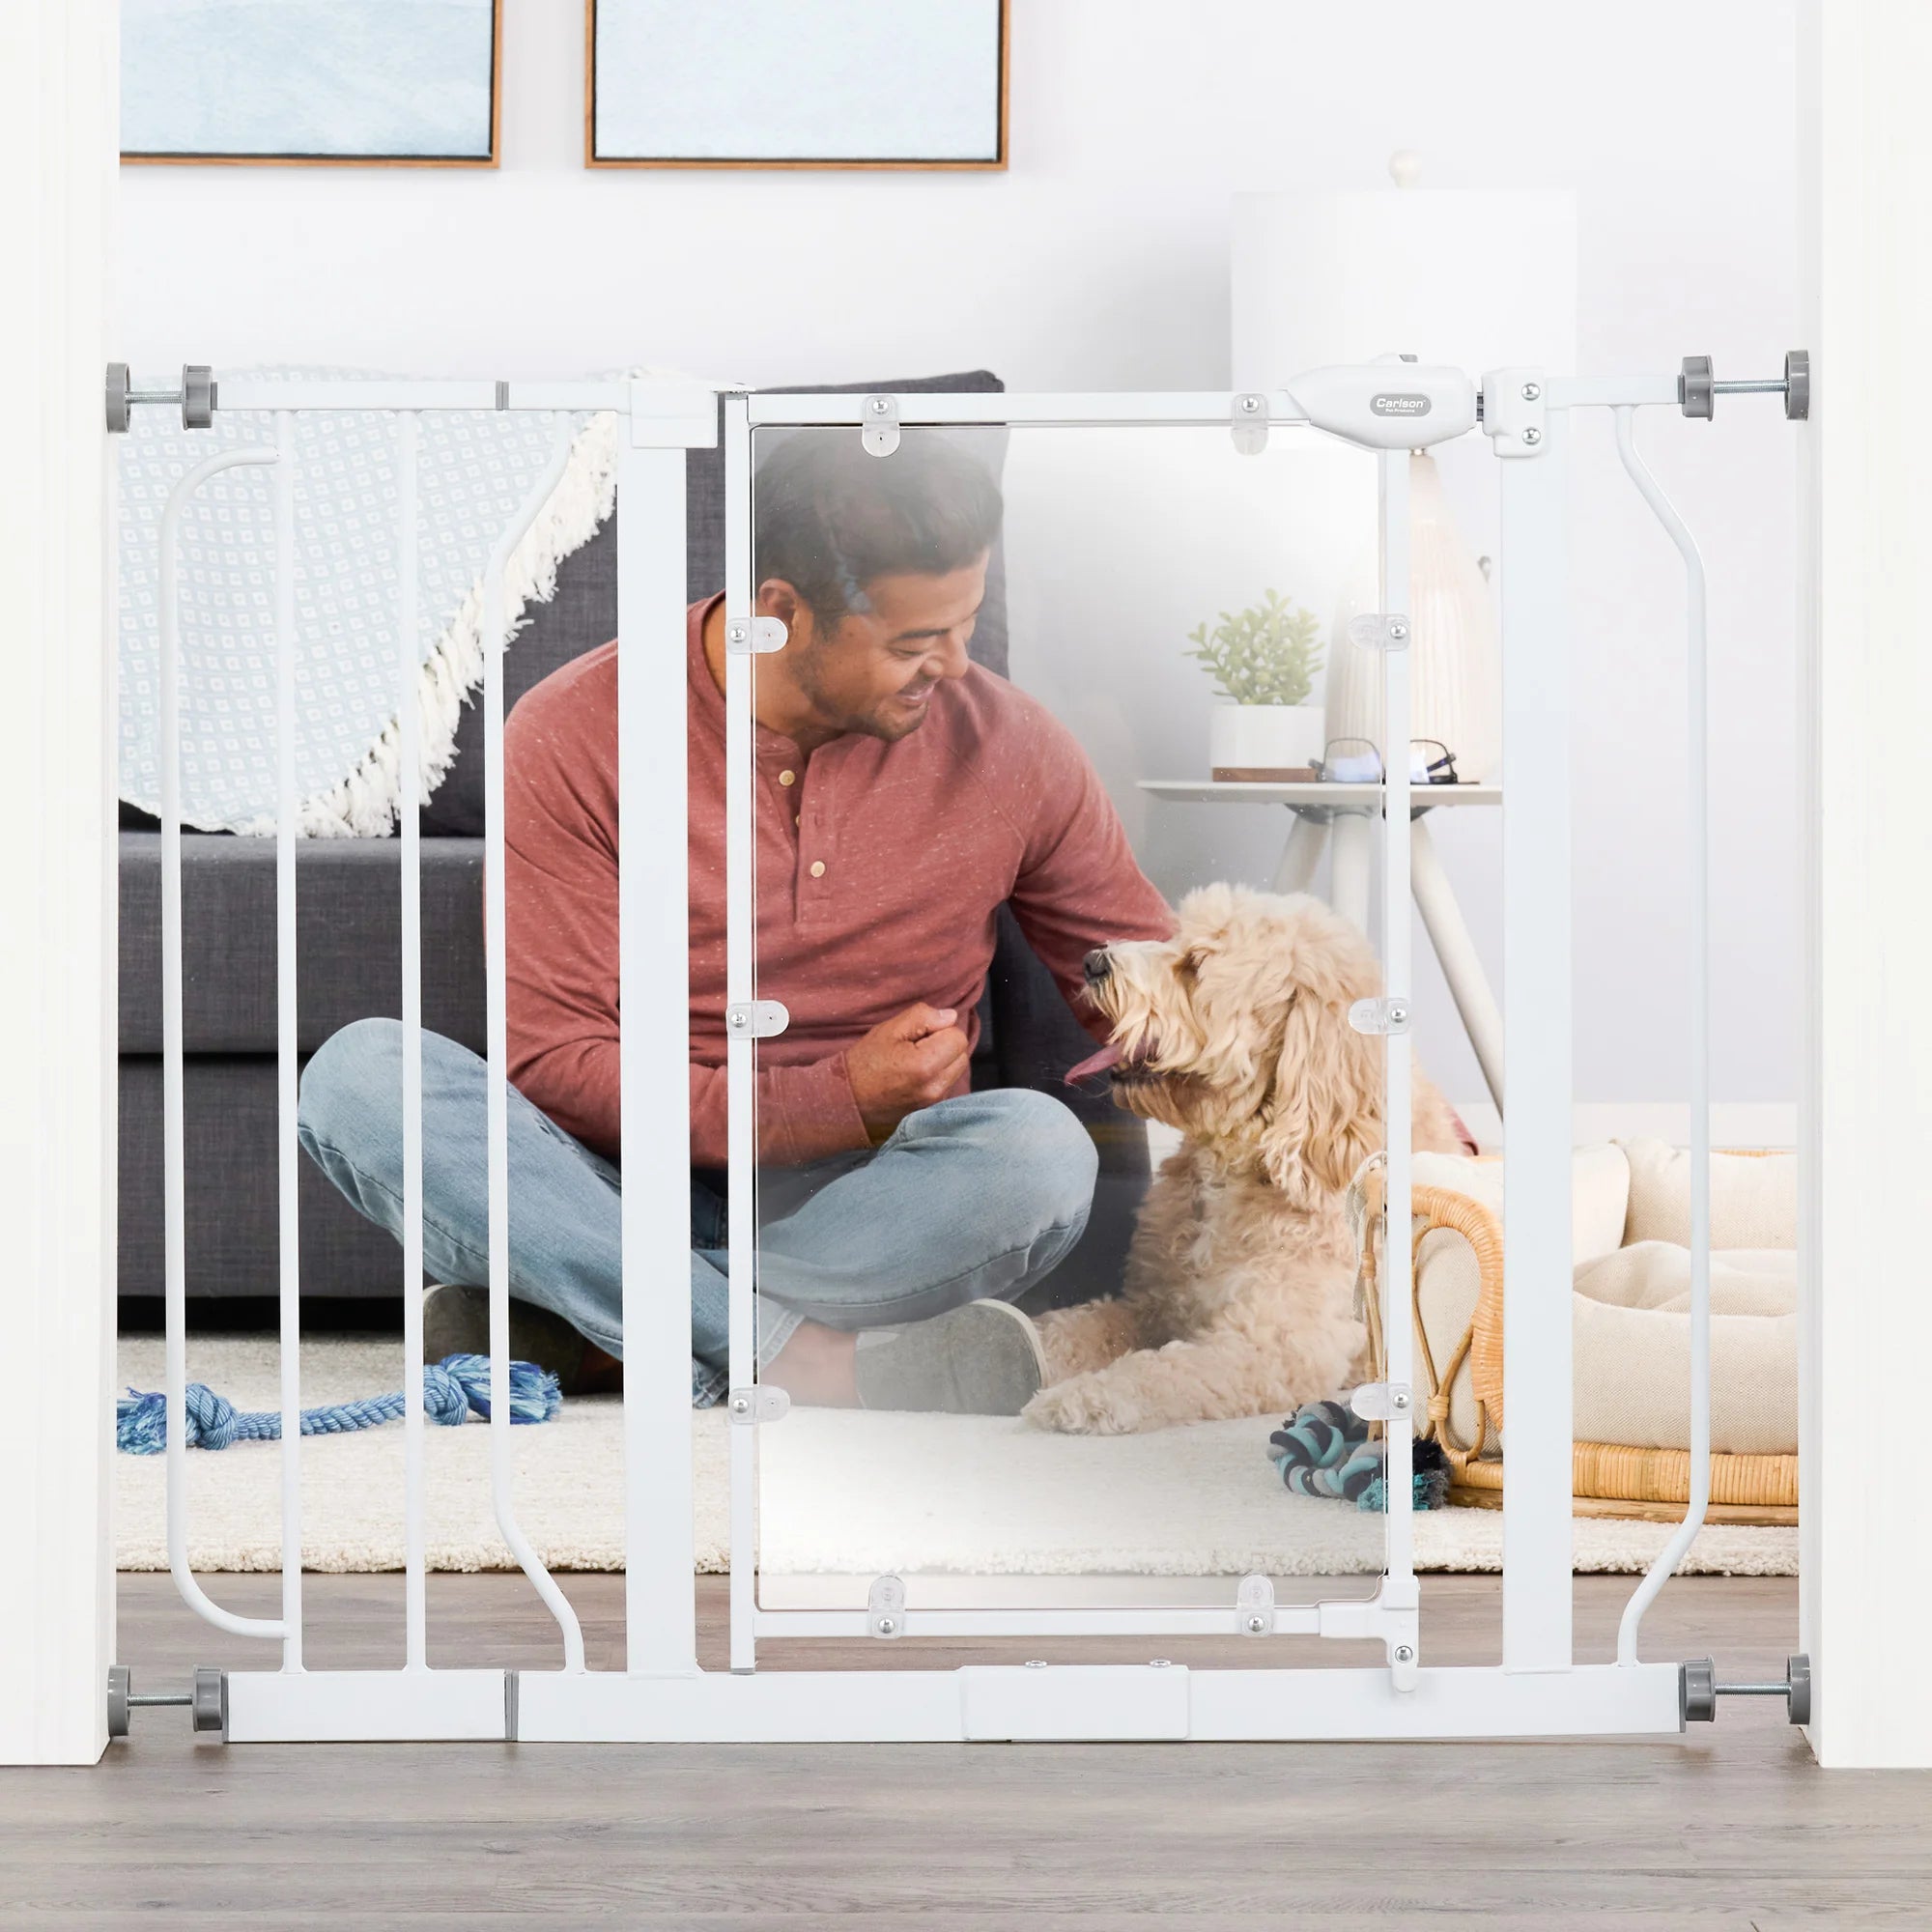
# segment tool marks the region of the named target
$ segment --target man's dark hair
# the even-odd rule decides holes
[[[867,610],[864,587],[886,575],[944,575],[970,565],[989,550],[998,532],[1003,508],[1000,489],[988,469],[955,440],[929,428],[906,430],[896,450],[882,458],[867,452],[855,428],[799,429],[766,454],[755,474],[756,577],[789,582],[819,623],[829,628],[848,613]]]

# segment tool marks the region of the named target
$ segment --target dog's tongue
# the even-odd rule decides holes
[[[1118,1065],[1122,1057],[1122,1049],[1117,1044],[1109,1044],[1071,1068],[1064,1077],[1064,1084],[1071,1086],[1090,1076]]]

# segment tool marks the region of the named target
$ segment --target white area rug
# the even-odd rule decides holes
[[[1381,1520],[1337,1504],[1289,1495],[1265,1455],[1270,1420],[1220,1423],[1122,1438],[1060,1437],[1007,1420],[799,1410],[766,1431],[760,1483],[763,1567],[769,1575],[872,1577],[889,1571],[990,1576],[1326,1576],[1373,1573],[1380,1568]],[[620,1405],[615,1398],[569,1400],[554,1423],[516,1429],[515,1510],[540,1556],[554,1570],[621,1570],[624,1486]],[[399,1424],[302,1444],[304,1565],[322,1573],[401,1569],[402,1431]],[[189,1557],[197,1570],[244,1571],[280,1568],[280,1447],[249,1442],[188,1457]],[[426,1430],[428,1564],[461,1572],[513,1567],[492,1515],[486,1425]],[[385,1393],[402,1385],[398,1343],[329,1337],[302,1349],[303,1405]],[[120,1568],[165,1569],[164,1458],[117,1457],[116,1539]],[[246,1409],[277,1406],[276,1348],[268,1339],[191,1340],[187,1373]],[[727,1533],[726,1418],[717,1409],[693,1414],[697,1570],[724,1570]],[[1495,1572],[1501,1563],[1501,1513],[1455,1509],[1415,1519],[1418,1569]],[[1796,1530],[1723,1526],[1705,1529],[1685,1567],[1692,1573],[1795,1575]],[[1664,1545],[1665,1525],[1584,1519],[1575,1523],[1576,1569],[1588,1572],[1640,1571]],[[121,1345],[122,1382],[152,1390],[163,1385],[159,1339],[134,1338]]]

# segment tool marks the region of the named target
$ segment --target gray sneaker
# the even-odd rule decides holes
[[[984,1299],[895,1330],[862,1333],[855,1353],[855,1375],[860,1404],[864,1408],[1017,1416],[1045,1381],[1046,1363],[1037,1332],[1027,1315],[1004,1300]]]
[[[586,1340],[561,1317],[540,1306],[513,1298],[509,1304],[508,1358],[532,1362],[557,1376],[560,1392],[567,1396],[583,1392]],[[487,1355],[490,1351],[489,1291],[483,1287],[442,1284],[426,1290],[423,1310],[424,1359],[433,1364],[455,1352]]]

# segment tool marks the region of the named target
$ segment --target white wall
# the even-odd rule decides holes
[[[1375,7],[1263,0],[1020,0],[1012,41],[1011,171],[998,175],[582,171],[581,0],[508,0],[503,171],[127,170],[123,352],[138,365],[312,361],[477,375],[565,373],[643,360],[760,383],[909,374],[985,364],[1021,387],[1213,387],[1228,383],[1228,197],[1237,187],[1376,185],[1393,147],[1418,148],[1435,186],[1574,186],[1581,217],[1581,364],[1586,370],[1672,369],[1685,353],[1712,353],[1723,373],[1770,372],[1795,340],[1790,0],[1628,0],[1612,13],[1508,0],[1386,0]],[[1681,773],[1669,677],[1680,661],[1675,556],[1613,468],[1606,425],[1577,438],[1588,471],[1578,492],[1578,1095],[1587,1102],[1679,1098],[1682,1035],[1671,959],[1682,934]],[[1792,622],[1793,438],[1771,403],[1723,404],[1716,426],[1661,419],[1645,433],[1658,469],[1705,541],[1712,571],[1718,816],[1718,1095],[1736,1102],[1784,1101],[1795,1092],[1797,1009]],[[1091,635],[1116,543],[1028,472],[1013,473],[1016,611],[1016,668],[1045,676],[1047,639],[1081,618]],[[1102,753],[1112,779],[1175,771],[1204,729],[1206,693],[1162,663],[1142,696],[1123,696]],[[1214,855],[1223,870],[1265,873],[1277,828],[1197,807],[1150,834],[1152,862],[1177,877]],[[1496,831],[1474,812],[1444,824],[1437,839],[1493,958]],[[1481,1090],[1434,972],[1422,981],[1424,1055],[1455,1094]],[[1488,545],[1483,448],[1444,463],[1475,541]],[[1148,637],[1236,594],[1205,581],[1159,616],[1136,607]]]

